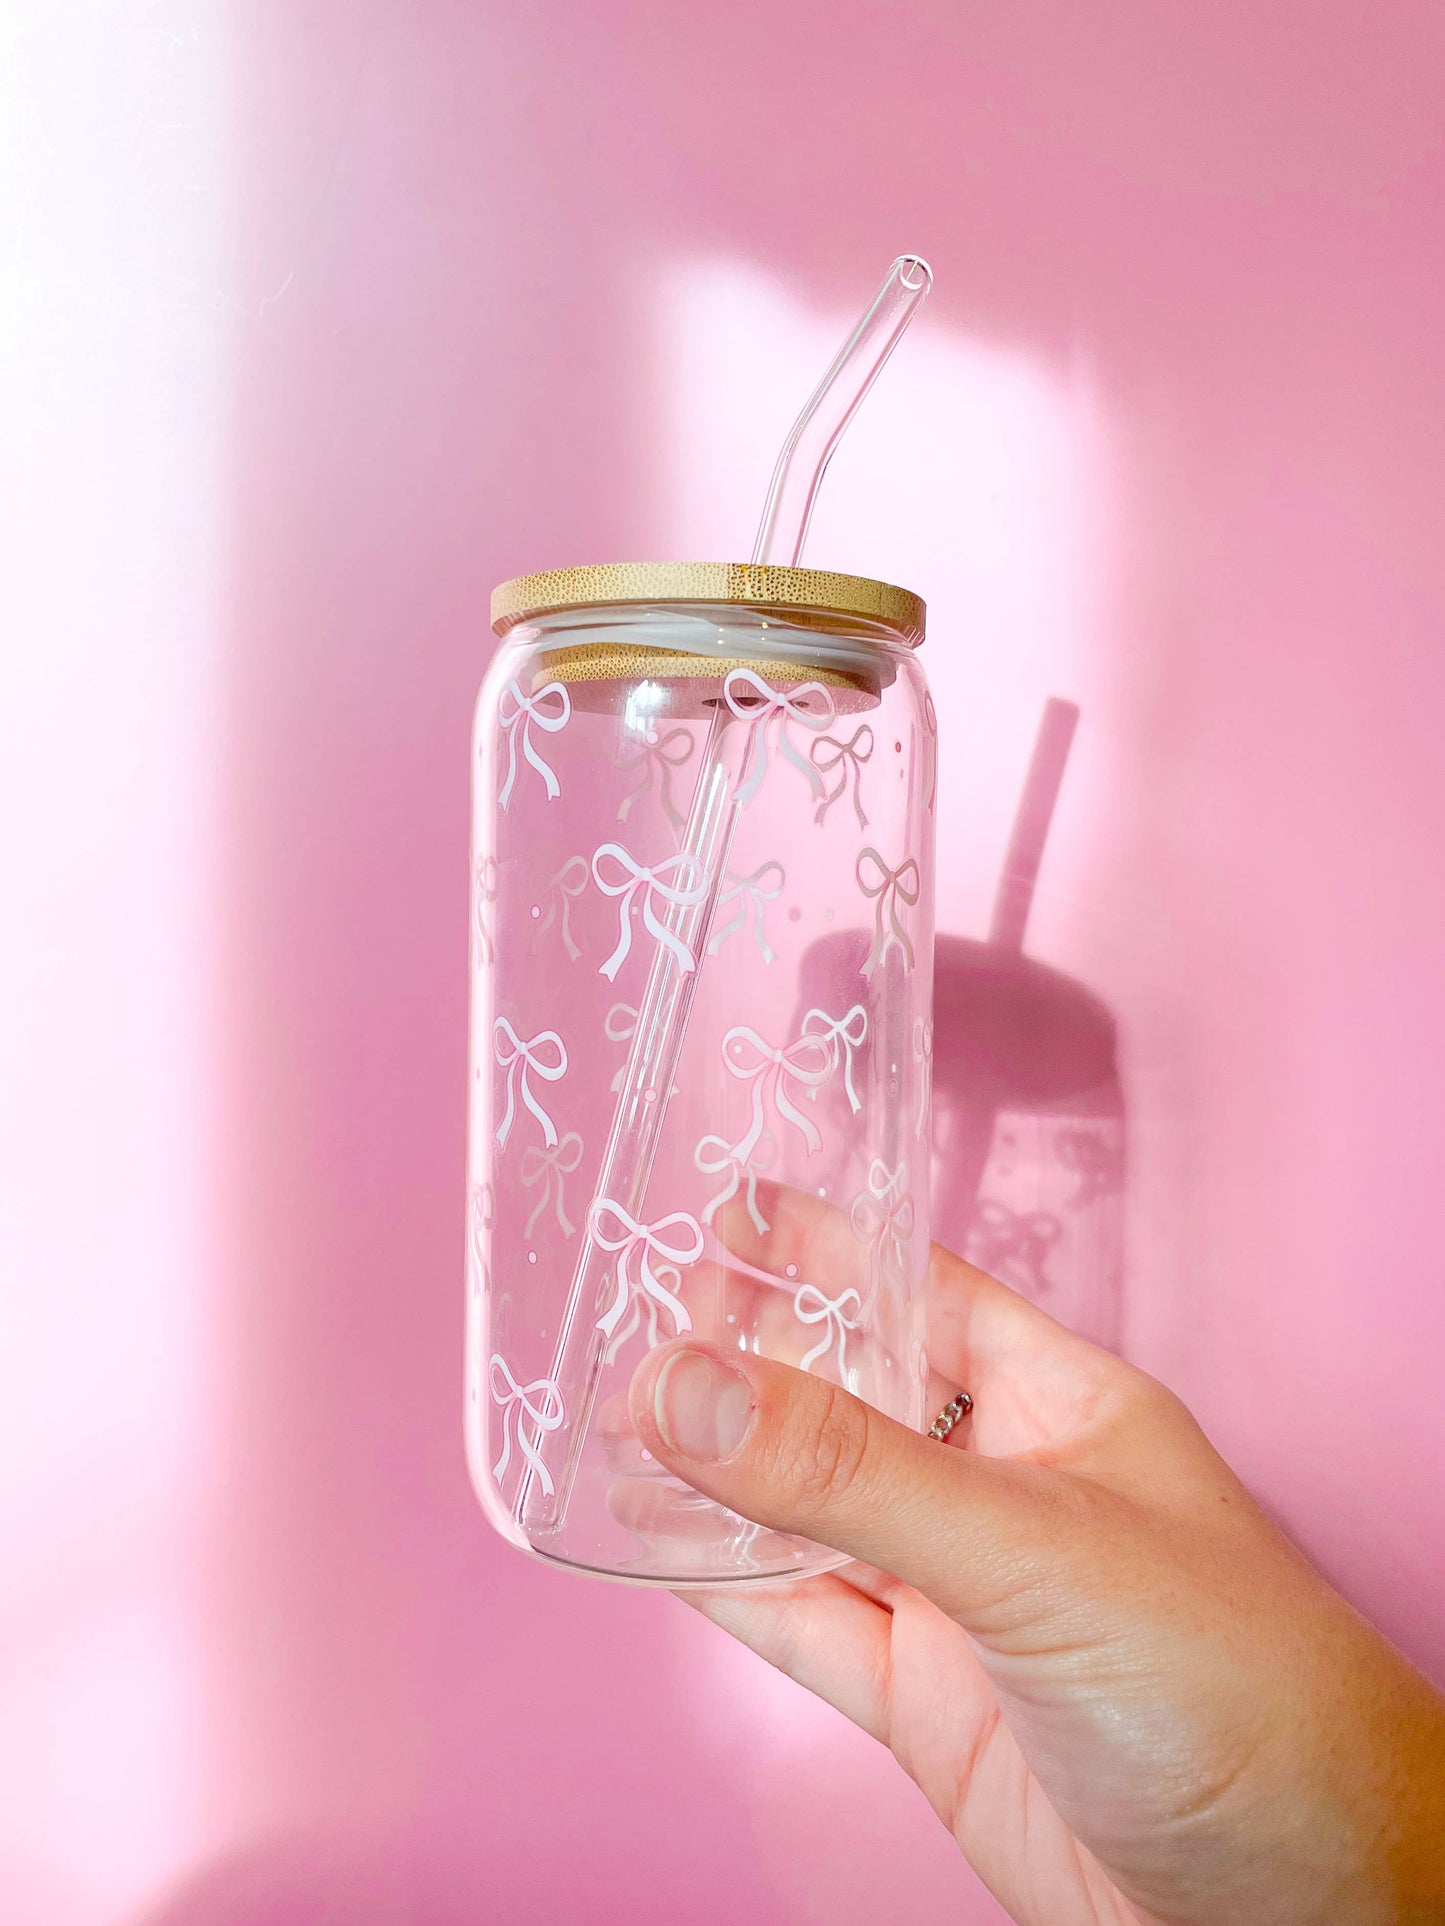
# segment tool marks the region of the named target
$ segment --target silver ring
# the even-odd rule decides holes
[[[960,1391],[945,1407],[934,1421],[927,1434],[928,1438],[941,1442],[946,1442],[956,1427],[973,1410],[973,1399],[967,1391]]]

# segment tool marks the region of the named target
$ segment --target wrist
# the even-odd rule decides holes
[[[1384,1893],[1394,1909],[1388,1917],[1404,1926],[1438,1926],[1445,1918],[1445,1700],[1401,1658],[1402,1700],[1391,1722],[1396,1728],[1387,1771],[1382,1775],[1381,1790],[1390,1810],[1374,1856]]]
[[[1354,1716],[1342,1728],[1343,1745],[1330,1748],[1322,1763],[1345,1783],[1355,1780],[1362,1846],[1359,1883],[1361,1909],[1393,1926],[1440,1926],[1445,1920],[1445,1698],[1372,1627],[1357,1618],[1354,1623],[1367,1648],[1354,1667],[1335,1674],[1354,1681]],[[1348,1908],[1333,1917],[1355,1918]]]

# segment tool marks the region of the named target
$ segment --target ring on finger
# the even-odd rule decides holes
[[[968,1391],[960,1391],[942,1410],[931,1426],[927,1434],[928,1438],[941,1442],[947,1442],[958,1424],[972,1412],[974,1401]]]

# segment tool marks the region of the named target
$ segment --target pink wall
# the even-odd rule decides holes
[[[979,935],[1039,706],[1056,693],[1082,712],[1030,935],[1035,954],[1089,986],[1119,1021],[1129,1132],[1129,1349],[1183,1391],[1239,1466],[1346,1590],[1424,1664],[1445,1675],[1445,1446],[1437,1376],[1445,1339],[1438,1214],[1445,946],[1437,721],[1445,695],[1440,222],[1445,35],[1438,7],[1328,3],[1186,10],[1139,0],[700,6],[174,3],[40,11],[5,82],[22,199],[8,360],[21,467],[7,564],[6,841],[19,932],[0,963],[15,1035],[0,1149],[5,1309],[0,1637],[0,1892],[23,1926],[450,1926],[453,1921],[862,1921],[999,1918],[885,1758],[671,1603],[534,1569],[488,1534],[467,1490],[459,1439],[467,725],[495,579],[556,561],[742,550],[791,401],[898,248],[932,259],[938,293],[836,464],[811,554],[923,590],[949,762],[941,868],[947,928]]]

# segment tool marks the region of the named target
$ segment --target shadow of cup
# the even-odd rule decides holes
[[[1117,1025],[1106,1005],[1084,985],[1043,963],[990,943],[945,935],[935,945],[933,1108],[933,1231],[935,1238],[1009,1284],[1094,1342],[1116,1350],[1121,1342],[1125,1113],[1117,1066]]]

